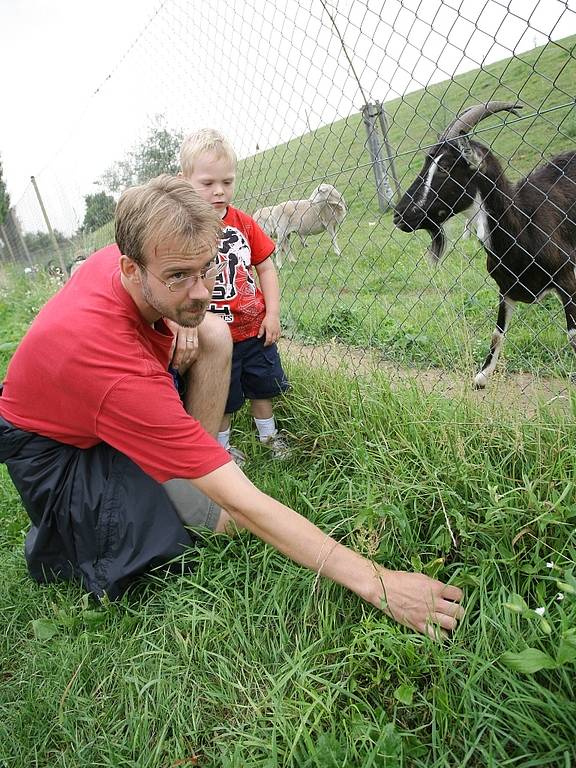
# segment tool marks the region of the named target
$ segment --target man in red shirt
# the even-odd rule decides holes
[[[249,530],[297,562],[341,583],[406,626],[434,635],[435,627],[452,630],[461,614],[461,590],[420,574],[389,571],[336,542],[298,513],[258,490],[205,428],[184,409],[168,370],[174,338],[167,322],[198,331],[200,355],[191,368],[192,406],[202,398],[204,425],[217,430],[227,393],[219,388],[230,359],[230,337],[223,321],[206,313],[218,267],[215,262],[221,220],[184,179],[164,176],[123,192],[116,210],[116,245],[94,253],[62,289],[43,308],[22,341],[9,366],[0,403],[0,461],[5,462],[33,523],[25,544],[30,574],[40,582],[59,578],[78,579],[96,596],[118,597],[137,575],[178,555],[191,540],[188,530],[202,527],[224,532],[232,523]]]

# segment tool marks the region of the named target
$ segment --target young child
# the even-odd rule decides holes
[[[273,413],[272,398],[288,390],[289,384],[282,367],[276,343],[280,336],[280,293],[277,273],[271,257],[276,245],[249,215],[230,205],[235,189],[236,155],[228,141],[214,129],[204,129],[190,135],[183,141],[180,152],[182,175],[191,182],[199,195],[219,212],[224,224],[218,259],[227,261],[226,269],[217,277],[209,309],[218,314],[229,324],[233,341],[233,354],[230,390],[225,415],[217,438],[240,465],[246,459],[239,450],[230,446],[231,414],[239,410],[247,398],[251,403],[251,411],[262,443],[269,447],[274,458],[283,459],[289,456],[290,448],[286,440],[277,430]],[[253,268],[257,275],[259,285],[254,281]]]

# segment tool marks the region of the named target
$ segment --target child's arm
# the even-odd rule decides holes
[[[265,316],[258,333],[258,338],[265,336],[264,346],[269,346],[278,340],[281,334],[280,319],[280,291],[277,273],[271,256],[255,266],[261,290],[265,300],[266,312]]]

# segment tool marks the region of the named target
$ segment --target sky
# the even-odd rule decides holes
[[[0,154],[8,190],[15,203],[30,182],[30,175],[38,174],[62,144],[77,123],[79,112],[91,99],[128,47],[136,38],[159,4],[158,0],[99,0],[93,3],[82,0],[0,0],[0,70],[2,74],[2,119],[0,123]]]
[[[0,149],[4,179],[25,229],[44,228],[29,180],[34,174],[55,227],[70,233],[83,221],[83,195],[100,190],[98,181],[103,172],[138,144],[159,114],[169,127],[185,132],[209,125],[223,131],[233,142],[241,158],[359,111],[365,100],[385,100],[541,44],[576,33],[576,0],[306,0],[104,0],[0,0],[0,67],[3,74]],[[363,89],[352,74],[337,33],[341,34]],[[333,26],[326,9],[330,10],[338,30]]]

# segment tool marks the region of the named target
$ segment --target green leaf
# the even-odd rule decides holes
[[[403,684],[396,688],[393,695],[400,703],[407,705],[411,705],[413,701],[413,697],[415,690],[414,686]]]
[[[557,662],[558,666],[569,663],[576,662],[576,629],[571,629],[562,634],[557,653]]]
[[[559,589],[560,590],[565,593],[570,594],[576,594],[576,588],[570,584],[566,582],[557,581],[556,584]]]
[[[423,564],[422,568],[423,572],[432,578],[436,578],[436,577],[442,569],[444,565],[444,558],[437,558]]]
[[[32,622],[32,625],[35,637],[39,640],[49,640],[58,633],[58,628],[54,621],[47,619],[37,619]]]
[[[516,671],[526,674],[532,674],[543,669],[554,669],[557,665],[556,661],[546,653],[534,648],[528,648],[519,653],[506,652],[500,657],[501,662],[506,666]]]
[[[537,615],[537,619],[541,629],[545,634],[550,635],[552,630],[550,625],[548,621],[542,616]]]
[[[103,623],[106,619],[106,613],[101,611],[95,610],[85,610],[82,615],[84,621],[86,625],[90,627],[94,627],[99,625]]]
[[[519,614],[529,610],[528,606],[522,597],[518,594],[512,594],[507,602],[503,604],[504,608],[512,612]]]

